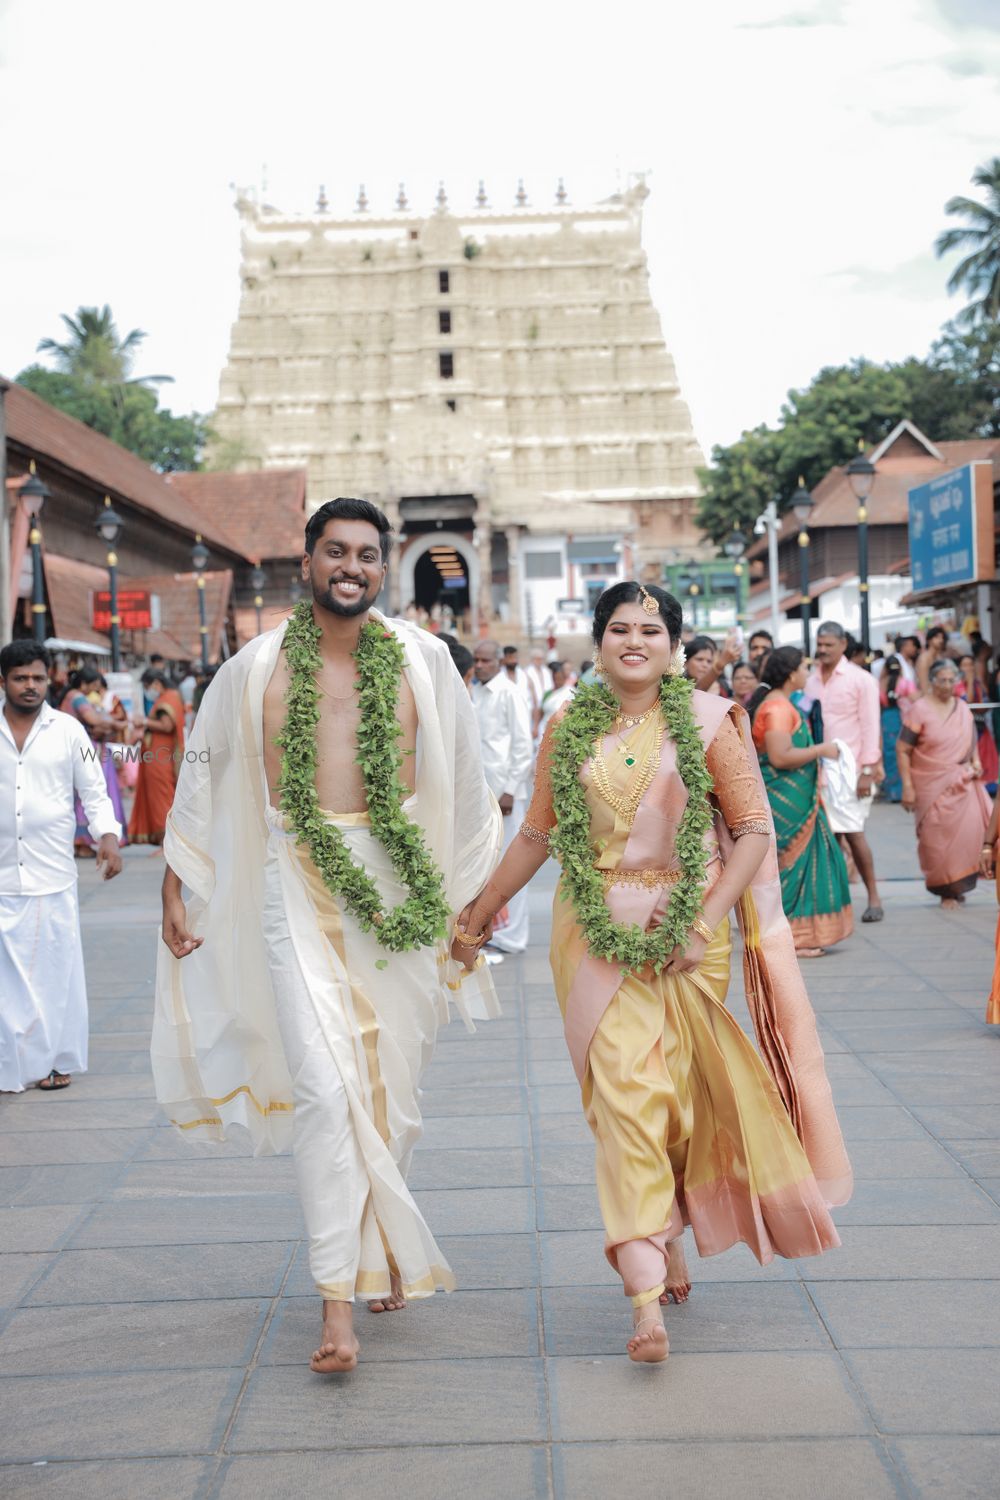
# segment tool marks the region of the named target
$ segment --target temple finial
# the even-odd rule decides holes
[[[516,196],[516,206],[521,207],[526,206],[528,201],[524,186],[523,178],[519,178]]]
[[[443,181],[441,181],[435,199],[437,210],[442,213],[446,210],[448,201]]]
[[[568,195],[565,188],[564,180],[561,176],[558,180],[556,195],[556,202],[561,206],[565,205],[568,201]]]
[[[485,208],[489,205],[485,189],[484,180],[480,179],[476,196],[475,201],[477,208]]]
[[[401,181],[396,200],[396,208],[400,211],[405,211],[408,207],[408,200],[405,190],[405,186]]]
[[[364,184],[360,184],[356,206],[358,212],[363,212],[367,211],[369,205],[369,201],[366,194]]]
[[[324,214],[328,211],[329,205],[325,190],[325,185],[321,184],[316,201],[316,211],[320,214]]]

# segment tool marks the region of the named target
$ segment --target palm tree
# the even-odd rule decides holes
[[[934,247],[938,256],[959,248],[969,251],[954,270],[947,284],[948,292],[965,290],[975,298],[958,316],[956,321],[971,326],[1000,320],[1000,156],[976,168],[972,180],[973,184],[986,190],[986,203],[966,196],[954,196],[944,207],[948,215],[965,218],[968,222],[963,226],[942,231]]]
[[[66,344],[45,337],[37,344],[38,351],[53,355],[60,370],[94,384],[117,388],[127,385],[147,386],[171,381],[172,377],[160,375],[131,378],[130,373],[138,348],[147,335],[141,329],[133,329],[122,339],[119,335],[109,305],[102,307],[78,307],[75,317],[63,314],[62,319],[70,335]]]

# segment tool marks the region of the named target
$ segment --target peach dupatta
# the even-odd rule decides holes
[[[977,881],[982,843],[993,805],[981,782],[972,777],[970,761],[977,741],[972,712],[964,701],[957,698],[947,718],[942,718],[926,699],[919,699],[910,710],[901,736],[912,745],[911,770],[916,799],[915,816],[919,861],[928,891],[944,898],[955,897],[974,887]]]

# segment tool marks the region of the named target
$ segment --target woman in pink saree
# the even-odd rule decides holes
[[[919,861],[928,891],[940,897],[942,909],[954,909],[976,885],[980,870],[982,848],[993,805],[982,783],[975,723],[967,703],[954,695],[959,672],[950,658],[942,658],[931,666],[927,692],[911,705],[896,748],[903,788],[902,805],[915,813]]]
[[[701,1255],[716,1254],[743,1240],[759,1260],[816,1254],[840,1244],[828,1210],[850,1197],[851,1179],[815,1027],[782,908],[773,827],[743,708],[697,690],[682,676],[680,605],[661,589],[623,582],[604,592],[594,612],[595,659],[606,680],[582,687],[545,733],[528,817],[484,891],[460,914],[457,931],[473,951],[487,940],[493,916],[548,858],[550,838],[564,869],[554,908],[550,959],[569,1049],[596,1146],[596,1176],[608,1257],[634,1307],[630,1359],[658,1364],[669,1354],[661,1304],[685,1298],[690,1287],[680,1239],[689,1224]],[[744,975],[760,1056],[725,1007],[731,959],[730,911],[736,905],[744,937]]]

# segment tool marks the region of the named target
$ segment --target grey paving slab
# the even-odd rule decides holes
[[[46,1253],[13,1253],[0,1255],[0,1307],[16,1305],[27,1293],[32,1286],[53,1262],[54,1255]]]
[[[403,1452],[384,1449],[350,1454],[350,1493],[357,1496],[385,1497],[405,1494],[408,1500],[441,1500],[445,1496],[486,1498],[501,1494],[512,1500],[549,1500],[548,1453],[544,1447],[510,1443],[500,1445],[412,1447]],[[298,1453],[231,1458],[212,1500],[269,1500],[302,1494],[330,1494],[347,1500],[347,1490],[331,1489],[331,1460],[322,1453]]]
[[[142,1460],[122,1460],[110,1462],[49,1462],[42,1465],[19,1465],[15,1467],[0,1467],[0,1497],[9,1500],[85,1500],[135,1500],[140,1494],[143,1500],[200,1500],[215,1465],[215,1460],[195,1459],[146,1458]]]
[[[526,1147],[530,1144],[530,1132],[526,1116],[502,1115],[484,1116],[448,1116],[425,1118],[423,1133],[418,1151],[452,1148],[490,1150]]]
[[[484,1089],[466,1085],[461,1087],[444,1088],[439,1086],[427,1092],[422,1102],[422,1112],[426,1118],[446,1116],[497,1115],[512,1115],[523,1116],[526,1106],[526,1090],[522,1087]]]
[[[126,1162],[142,1149],[152,1134],[151,1130],[109,1130],[84,1132],[68,1131],[0,1133],[0,1167],[90,1164]]]
[[[850,1370],[871,1409],[881,1432],[921,1436],[931,1432],[1000,1435],[1000,1410],[996,1382],[998,1359],[996,1350],[964,1349],[935,1349],[922,1359],[912,1350],[851,1351],[846,1357]]]
[[[264,1367],[252,1375],[229,1443],[233,1453],[279,1449],[345,1449],[417,1445],[538,1442],[547,1436],[542,1361],[536,1358],[480,1360],[378,1362],[361,1366],[350,1381],[331,1382],[298,1367]]]
[[[31,1307],[15,1312],[0,1336],[0,1368],[4,1375],[44,1375],[52,1372],[54,1351],[61,1367],[75,1372],[148,1370],[153,1369],[245,1366],[251,1358],[270,1302],[261,1298],[185,1302],[117,1303],[78,1306],[68,1319],[65,1307]]]
[[[970,1104],[961,1101],[961,1089],[955,1089],[956,1097],[953,1102],[942,1105],[914,1105],[913,1113],[926,1129],[941,1139],[1000,1139],[1000,1103]]]
[[[851,1202],[836,1212],[837,1225],[945,1224],[962,1225],[1000,1222],[996,1205],[978,1185],[967,1180],[959,1181],[937,1176],[926,1178],[911,1176],[906,1178],[889,1178],[879,1181],[861,1181],[856,1183]]]
[[[589,1144],[593,1150],[594,1137],[580,1110],[570,1113],[540,1114],[532,1115],[530,1125],[532,1138],[537,1148],[552,1145],[572,1145]]]
[[[27,1300],[35,1306],[89,1303],[239,1298],[277,1295],[295,1246],[279,1242],[138,1247],[133,1246],[94,1250],[64,1250],[35,1283]]]
[[[976,1180],[1000,1177],[1000,1141],[964,1140],[942,1141],[943,1146],[960,1165]]]
[[[576,1082],[562,1084],[543,1084],[532,1086],[529,1091],[530,1099],[529,1106],[533,1114],[557,1114],[566,1113],[579,1114],[581,1108],[580,1091]]]
[[[844,1349],[899,1348],[1000,1348],[1000,1299],[995,1282],[932,1279],[935,1268],[930,1266],[927,1280],[871,1284],[860,1295],[857,1283],[815,1282],[810,1284],[811,1295],[836,1345]]]
[[[948,1437],[935,1434],[932,1438],[920,1436],[900,1438],[891,1442],[890,1451],[909,1481],[913,1492],[924,1500],[984,1500],[996,1494],[998,1474],[1000,1470],[1000,1437]]]
[[[244,1135],[221,1142],[195,1142],[179,1130],[162,1122],[156,1127],[145,1132],[146,1144],[140,1147],[136,1154],[135,1161],[181,1161],[187,1164],[253,1157],[252,1146]]]
[[[669,1305],[665,1315],[673,1357],[695,1352],[741,1352],[759,1350],[826,1349],[830,1340],[802,1286],[789,1280],[764,1284],[720,1282],[701,1283],[684,1306]],[[604,1287],[551,1287],[542,1292],[546,1353],[553,1356],[620,1355],[631,1332],[631,1306],[618,1285]]]
[[[873,1430],[835,1352],[785,1352],[778,1357],[757,1353],[689,1354],[658,1367],[636,1367],[620,1357],[599,1359],[556,1358],[547,1360],[554,1439],[568,1441],[634,1439],[637,1428],[648,1439],[716,1439],[721,1420],[730,1438],[758,1439],[765,1438],[860,1436]]]
[[[293,1164],[290,1155],[255,1158],[212,1158],[201,1156],[195,1159],[190,1156],[186,1159],[159,1161],[145,1160],[131,1165],[121,1172],[108,1195],[112,1200],[144,1198],[203,1196],[226,1197],[268,1194],[293,1195],[296,1190]]]
[[[99,1206],[72,1238],[72,1248],[184,1244],[295,1239],[302,1233],[301,1209],[295,1196],[273,1194],[226,1199],[208,1196],[114,1202]]]
[[[528,1152],[520,1147],[503,1150],[449,1149],[427,1149],[422,1146],[415,1155],[408,1182],[412,1190],[531,1186],[532,1170]]]
[[[623,1490],[623,1476],[628,1475],[628,1489],[639,1496],[686,1495],[695,1500],[729,1496],[729,1500],[801,1500],[810,1494],[825,1500],[899,1500],[900,1491],[881,1444],[875,1439],[843,1438],[811,1441],[729,1442],[697,1441],[587,1443],[556,1445],[553,1451],[556,1500],[602,1500]]]
[[[428,1190],[415,1193],[415,1197],[434,1233],[453,1236],[527,1232],[535,1228],[535,1212],[532,1191],[529,1187],[505,1188],[481,1187],[476,1189],[454,1190]]]
[[[969,1175],[950,1153],[925,1135],[923,1140],[852,1140],[847,1143],[856,1182],[919,1178],[924,1180],[946,1178],[967,1183]]]
[[[576,1145],[545,1145],[535,1150],[535,1169],[540,1186],[561,1185],[589,1186],[593,1192],[595,1165],[595,1152],[592,1138],[588,1143]]]
[[[5,1418],[0,1450],[7,1461],[71,1458],[209,1453],[219,1444],[244,1374],[241,1370],[188,1370],[125,1374],[91,1374],[84,1380],[72,1376],[3,1378],[2,1385]]]
[[[71,1165],[0,1167],[0,1203],[17,1206],[47,1206],[93,1203],[110,1194],[122,1172],[122,1163],[93,1164],[83,1162]]]
[[[154,1100],[121,1100],[79,1099],[73,1097],[74,1085],[55,1097],[42,1097],[42,1107],[31,1105],[21,1096],[0,1108],[0,1129],[4,1132],[73,1131],[144,1127],[158,1123],[160,1112]]]
[[[59,1248],[86,1212],[80,1205],[71,1204],[63,1206],[55,1205],[47,1207],[11,1207],[0,1209],[0,1254],[25,1251],[43,1251]]]
[[[841,1247],[831,1254],[799,1263],[805,1280],[852,1280],[859,1281],[924,1280],[932,1267],[934,1278],[1000,1280],[1000,1229],[991,1223],[953,1226],[843,1226]]]
[[[366,1361],[488,1359],[498,1356],[537,1356],[540,1351],[536,1296],[533,1286],[522,1290],[464,1291],[414,1302],[395,1314],[371,1314],[364,1310],[354,1321]],[[319,1304],[315,1296],[284,1298],[270,1329],[259,1361],[265,1365],[303,1365],[318,1340],[320,1328]],[[0,1359],[4,1351],[0,1338]]]
[[[488,1060],[456,1061],[440,1060],[440,1053],[426,1070],[422,1080],[422,1087],[427,1092],[440,1089],[473,1087],[477,1089],[508,1089],[524,1084],[525,1070],[522,1060]]]
[[[538,1235],[542,1260],[542,1286],[585,1286],[610,1284],[620,1288],[620,1280],[608,1265],[604,1252],[603,1230],[544,1232]],[[760,1267],[746,1246],[739,1245],[719,1255],[704,1259],[698,1257],[689,1235],[686,1240],[688,1262],[695,1284],[711,1281],[744,1281],[797,1279],[796,1266],[811,1267],[820,1262],[812,1258],[797,1262],[776,1259],[765,1267]]]

